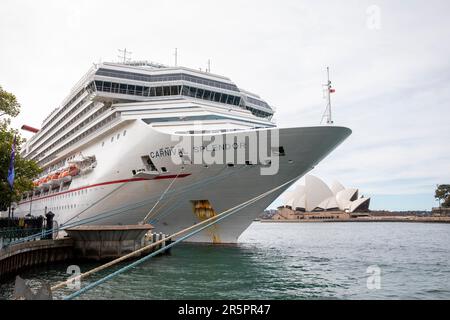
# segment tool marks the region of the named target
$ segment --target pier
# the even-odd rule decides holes
[[[69,238],[64,239],[52,240],[40,240],[21,243],[0,249],[0,282],[26,269],[34,266],[52,263],[59,262],[71,259],[73,256],[73,240]]]
[[[70,228],[66,230],[68,236],[58,239],[52,239],[51,234],[49,239],[40,239],[11,244],[0,248],[0,282],[12,277],[29,268],[36,266],[74,260],[88,260],[101,261],[117,259],[129,255],[128,259],[133,259],[151,253],[152,251],[160,249],[171,243],[171,240],[163,241],[167,235],[151,233],[153,226],[146,224],[143,225],[93,226],[86,225]],[[148,245],[157,242],[161,243],[152,247]],[[169,249],[163,253],[170,253]],[[147,250],[139,250],[147,247]]]
[[[145,225],[101,226],[82,226],[66,229],[68,236],[74,240],[74,256],[78,259],[101,260],[114,259],[138,250],[146,245],[145,235],[154,228],[150,224]]]

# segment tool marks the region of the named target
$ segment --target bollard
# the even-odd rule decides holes
[[[50,211],[45,214],[46,218],[46,230],[47,232],[51,230],[52,230],[53,226],[53,222],[54,214]],[[46,239],[53,239],[53,232],[48,234],[43,238]]]

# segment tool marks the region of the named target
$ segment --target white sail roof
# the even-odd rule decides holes
[[[287,201],[288,201],[294,196],[294,192],[292,191],[287,191],[282,195],[281,199],[284,205]]]
[[[305,178],[305,185],[298,185],[293,190],[288,192],[283,198],[284,206],[288,206],[294,210],[302,210],[310,212],[318,209],[325,210],[333,210],[338,209],[344,211],[348,210],[353,213],[356,210],[367,210],[368,206],[370,202],[370,198],[363,198],[357,199],[358,195],[358,189],[354,188],[345,188],[341,183],[334,181],[330,189],[321,179],[311,175],[307,175]]]
[[[295,200],[294,196],[293,198],[292,196],[287,202],[286,200],[285,206],[287,206],[293,208],[293,204]]]
[[[364,205],[369,204],[366,202],[370,202],[370,198],[361,198],[354,201],[352,201],[350,208],[350,212],[354,212],[359,210],[358,209]]]
[[[304,193],[304,195],[299,198],[298,198],[294,200],[292,208],[298,210],[305,210],[306,208],[306,196]]]
[[[330,188],[335,195],[339,192],[345,189],[345,188],[340,182],[336,181],[334,181],[331,186]]]
[[[325,210],[339,209],[339,207],[335,197],[333,196],[331,197],[330,197],[321,202],[317,207],[317,208]]]
[[[339,191],[336,195],[336,200],[339,206],[339,209],[343,210],[350,209],[351,204],[351,200],[355,195],[358,191],[357,189],[349,188],[350,189],[346,189]]]
[[[306,211],[313,211],[323,200],[333,196],[333,194],[329,187],[320,179],[316,177],[311,175],[307,175],[305,179],[306,199]]]

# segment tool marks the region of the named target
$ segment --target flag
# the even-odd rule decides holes
[[[8,171],[8,175],[7,180],[10,186],[11,190],[13,190],[13,187],[15,175],[14,165],[15,163],[15,150],[16,138],[14,135],[14,138],[12,146],[10,161],[10,165]]]

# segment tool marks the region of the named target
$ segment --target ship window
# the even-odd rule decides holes
[[[135,90],[136,86],[134,85],[128,85],[127,88],[127,94],[131,95],[135,95]]]
[[[214,95],[214,101],[216,102],[220,102],[220,96],[221,94],[217,92],[215,92]]]
[[[206,100],[210,100],[211,98],[211,91],[207,90],[205,90],[203,98]]]
[[[126,129],[125,131],[124,129],[123,136],[125,136],[127,132]]]
[[[203,97],[204,91],[203,89],[197,89],[196,96],[196,98],[200,98],[201,99]]]
[[[231,104],[232,105],[234,101],[234,96],[230,95],[228,95],[227,104]]]
[[[126,94],[127,90],[127,85],[125,84],[120,84],[120,93],[122,94]]]
[[[143,96],[147,96],[145,97],[149,96],[150,90],[150,88],[148,87],[144,87],[144,89]]]
[[[171,89],[171,95],[179,95],[179,86],[172,86]]]
[[[195,97],[196,96],[196,92],[197,88],[193,87],[189,87],[189,90],[188,95],[192,97]]]
[[[150,96],[152,97],[156,96],[155,88],[153,87],[151,87],[150,90]]]
[[[162,88],[163,87],[156,87],[156,96],[162,96],[163,91]]]
[[[116,83],[112,83],[112,88],[111,92],[116,93],[120,92],[119,91],[119,84]]]
[[[170,95],[170,88],[169,86],[165,86],[164,88],[163,86],[163,90],[164,96],[166,96]]]
[[[220,102],[222,103],[226,103],[228,95],[226,94],[222,94],[221,97]]]
[[[136,95],[142,96],[143,91],[143,87],[141,86],[136,86]]]
[[[167,171],[167,168],[165,167],[161,167],[161,171],[164,173],[168,172]]]
[[[95,81],[95,83],[97,91],[102,91],[103,87],[103,82],[101,81]]]
[[[111,90],[111,82],[103,82],[103,91],[108,92],[112,91]]]
[[[119,140],[120,136],[120,132],[118,135],[117,133],[117,138],[115,139]]]
[[[111,137],[111,142],[115,141],[114,140],[114,137],[115,136]]]

